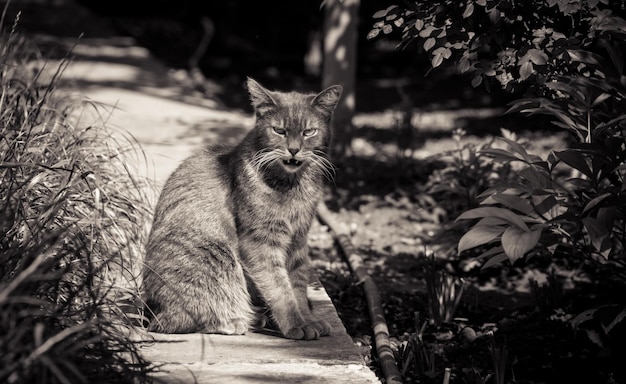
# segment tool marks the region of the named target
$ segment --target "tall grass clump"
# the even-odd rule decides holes
[[[138,261],[150,209],[144,181],[128,172],[128,156],[136,152],[132,141],[119,138],[106,129],[104,122],[81,128],[78,117],[87,104],[67,101],[54,88],[68,60],[63,61],[43,85],[43,70],[32,63],[40,57],[35,48],[13,28],[6,31],[0,20],[0,383],[110,383],[143,382],[151,366],[139,355],[137,345],[128,338],[128,316],[123,309],[123,304],[135,302],[139,296]]]

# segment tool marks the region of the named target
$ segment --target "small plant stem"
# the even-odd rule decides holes
[[[587,110],[587,132],[586,143],[591,143],[592,140],[591,135],[591,108],[590,106]]]
[[[32,363],[34,361],[40,356],[48,352],[53,346],[69,337],[73,334],[78,333],[93,326],[93,322],[84,322],[86,323],[77,324],[69,328],[67,328],[49,338],[29,355],[23,362],[23,366],[28,369]]]
[[[444,373],[443,384],[449,384],[451,373],[451,369],[448,367],[446,367]]]
[[[508,350],[506,344],[497,345],[494,337],[492,336],[489,343],[488,348],[492,361],[494,369],[495,383],[498,384],[505,384],[506,368],[508,357]]]
[[[30,276],[34,275],[40,265],[47,259],[47,255],[44,253],[40,253],[30,264],[28,267],[21,271],[21,273],[10,281],[0,292],[0,304],[6,301],[13,290],[14,290],[24,281]]]

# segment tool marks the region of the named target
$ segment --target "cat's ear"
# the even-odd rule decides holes
[[[311,103],[312,105],[329,116],[330,116],[336,107],[340,99],[342,92],[342,87],[338,85],[334,85],[329,87],[322,91],[314,97]]]
[[[266,89],[256,81],[248,76],[247,81],[247,86],[251,101],[252,104],[258,114],[262,115],[269,110],[275,107],[276,103],[269,90]]]

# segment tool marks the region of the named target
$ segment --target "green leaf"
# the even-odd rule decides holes
[[[377,19],[385,17],[387,15],[387,11],[386,9],[384,10],[380,10],[374,13],[372,17],[372,18]]]
[[[551,81],[546,83],[545,86],[550,89],[555,91],[559,91],[564,94],[568,96],[573,97],[581,101],[584,101],[584,95],[579,92],[581,91],[572,85],[572,84],[561,81],[555,80],[557,81]]]
[[[526,98],[524,99],[520,99],[510,103],[509,104],[511,107],[503,113],[506,114],[514,113],[521,112],[519,113],[527,112],[530,110],[534,110],[540,106],[543,98]]]
[[[463,57],[459,60],[459,62],[458,67],[460,72],[463,73],[467,72],[470,68],[470,63],[468,59]]]
[[[593,309],[586,310],[578,314],[575,318],[571,320],[570,324],[574,330],[578,330],[581,324],[587,321],[591,320],[595,317],[595,313],[597,312],[599,308],[591,308]]]
[[[438,54],[436,55],[434,55],[431,61],[432,68],[436,68],[442,64],[444,59],[442,55]]]
[[[381,29],[377,28],[373,28],[367,35],[367,39],[370,40],[376,37],[380,33]]]
[[[432,48],[433,48],[436,43],[436,39],[433,37],[429,37],[431,38],[426,39],[424,43],[423,48],[427,51],[428,51]]]
[[[533,190],[530,190],[524,186],[519,185],[517,182],[511,180],[509,181],[503,181],[502,185],[498,188],[489,188],[482,193],[477,196],[480,198],[487,197],[497,193],[516,195],[520,195],[531,192]]]
[[[495,69],[490,67],[487,67],[483,69],[483,75],[485,76],[492,77],[496,76],[497,73]]]
[[[464,234],[462,238],[459,240],[458,249],[459,254],[464,251],[478,246],[486,244],[496,239],[500,235],[504,232],[505,228],[501,226],[475,226]]]
[[[464,18],[468,18],[469,17],[473,14],[474,10],[474,6],[473,3],[469,2],[463,13],[462,17]]]
[[[567,50],[571,60],[589,65],[598,68],[598,67],[602,68],[602,61],[603,61],[602,57],[598,55],[588,51],[582,50]]]
[[[423,38],[426,38],[431,36],[432,34],[436,29],[433,25],[429,25],[427,26],[419,32],[419,36]]]
[[[445,59],[449,59],[451,57],[452,53],[452,52],[449,48],[445,47],[441,47],[434,51],[437,53],[442,55]]]
[[[541,189],[550,188],[552,184],[552,180],[548,172],[543,169],[536,167],[526,167],[518,172],[518,176],[523,179],[527,180],[535,189]]]
[[[519,143],[513,140],[509,139],[505,137],[498,137],[499,141],[503,141],[509,145],[514,153],[518,154],[529,164],[533,162],[541,160],[538,156],[530,156],[524,147]]]
[[[394,14],[388,14],[385,18],[386,21],[392,21],[396,19],[397,19],[398,15],[397,13],[392,13]]]
[[[510,209],[515,210],[525,215],[528,215],[534,211],[532,204],[527,200],[518,196],[514,195],[506,194],[496,194],[491,196],[495,201],[501,204]]]
[[[597,196],[588,202],[585,206],[582,212],[582,216],[583,215],[596,206],[608,197],[612,196],[612,193],[608,192],[604,193],[604,194]]]
[[[498,245],[491,248],[475,258],[477,260],[489,258],[493,256],[504,252],[501,246]]]
[[[385,17],[398,8],[400,8],[396,5],[391,5],[384,10],[380,10],[374,13],[373,18],[377,19]]]
[[[462,220],[490,217],[498,218],[504,220],[508,223],[511,224],[524,231],[530,231],[530,230],[524,221],[523,217],[515,214],[507,209],[495,207],[481,207],[477,208],[471,209],[461,214],[455,221]]]
[[[571,167],[579,171],[589,178],[593,178],[593,174],[591,170],[588,165],[586,157],[580,151],[572,149],[568,149],[560,152],[555,152],[555,155],[562,161]]]
[[[502,235],[502,246],[511,263],[513,263],[525,255],[525,254],[536,246],[540,238],[542,231],[542,226],[535,226],[532,230],[526,231],[516,227],[510,227],[506,229]]]
[[[584,132],[584,136],[582,131],[575,128],[571,128],[573,127],[560,122],[554,121],[553,120],[552,124],[559,127],[569,130],[576,135],[576,136],[580,142],[584,142],[585,141],[586,133],[586,129]]]
[[[499,218],[493,217],[485,217],[475,224],[475,228],[477,226],[494,226],[501,225],[509,223],[508,222]]]
[[[537,65],[544,65],[546,64],[548,60],[548,55],[543,52],[537,49],[529,49],[525,56],[526,57],[534,64]],[[519,60],[523,61],[525,59],[523,58]]]
[[[527,61],[521,65],[519,71],[521,80],[525,80],[531,76],[534,70],[533,69],[533,65],[531,61]]]
[[[605,334],[608,334],[614,327],[625,319],[626,319],[626,307],[624,307],[613,319],[609,324],[605,326],[603,321],[601,322],[603,330],[605,331]]]
[[[471,81],[471,84],[473,88],[475,88],[479,86],[482,82],[483,80],[482,76],[478,75],[475,75]]]
[[[596,218],[601,225],[605,228],[609,229],[613,229],[616,215],[618,211],[617,207],[613,206],[609,206],[607,207],[603,207],[599,208],[597,213]]]
[[[481,268],[483,270],[496,265],[503,262],[508,259],[507,255],[506,254],[502,252],[494,256],[487,261]]]
[[[607,260],[611,250],[611,243],[609,235],[609,231],[594,218],[588,217],[582,219],[583,224],[594,248]]]
[[[497,148],[485,148],[487,149],[482,149],[478,151],[479,154],[483,154],[491,157],[495,160],[503,162],[512,161],[525,161],[518,157],[513,155],[510,151],[507,151],[503,149]]]
[[[550,220],[554,219],[562,214],[566,211],[566,208],[561,206],[559,202],[553,195],[549,194],[533,194],[532,199],[536,212]]]
[[[501,16],[501,10],[495,7],[488,11],[488,15],[490,20],[493,24],[495,24],[499,21]]]
[[[444,59],[446,59],[450,58],[451,54],[451,50],[447,48],[443,47],[440,47],[433,51],[432,66],[434,68],[438,67],[442,63]]]
[[[602,93],[592,102],[591,107],[595,107],[600,104],[606,100],[611,97],[611,95],[607,93]]]
[[[578,130],[585,131],[586,127],[579,123],[575,121],[565,112],[561,110],[547,106],[541,107],[541,112],[552,115],[560,120],[564,124],[566,129],[573,130]]]

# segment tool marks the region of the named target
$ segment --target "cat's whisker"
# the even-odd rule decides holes
[[[335,167],[333,163],[329,160],[326,153],[319,150],[315,150],[311,153],[310,160],[315,167],[314,168],[325,177],[330,181],[333,181],[336,174]]]
[[[273,162],[273,161],[277,160],[280,156],[275,150],[264,149],[259,151],[253,156],[252,163],[258,172],[263,169]]]
[[[334,165],[330,159],[327,153],[321,150],[313,150],[313,155],[318,159],[323,162],[323,163],[327,168],[332,169],[334,170],[335,166]]]
[[[326,153],[321,152],[321,154],[319,153],[314,153],[314,158],[320,163],[322,167],[330,172],[335,173],[335,166],[332,162],[328,157]]]

